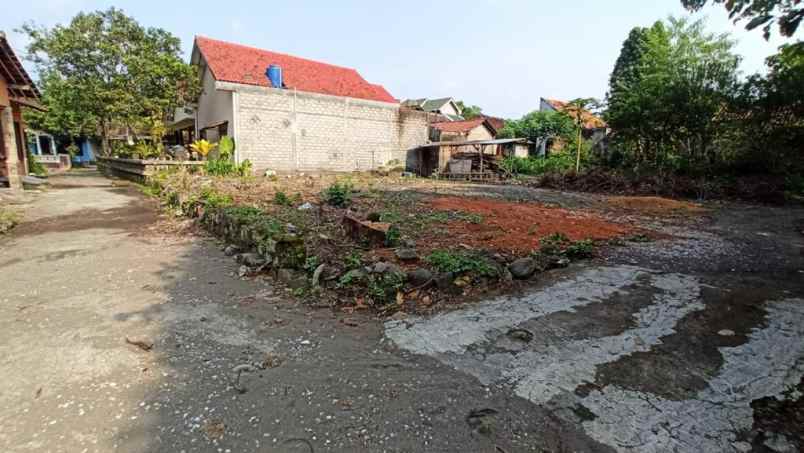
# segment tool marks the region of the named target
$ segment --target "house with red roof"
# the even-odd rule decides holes
[[[174,132],[184,132],[183,137],[204,138],[215,143],[223,134],[233,137],[236,145],[235,158],[238,162],[249,160],[256,170],[295,171],[357,171],[373,169],[393,161],[405,164],[408,158],[408,151],[426,143],[428,131],[428,113],[402,107],[383,85],[368,82],[356,69],[199,36],[195,40],[190,62],[199,67],[203,91],[193,109],[179,113],[174,120]]]
[[[430,138],[433,142],[452,141],[462,141],[491,140],[496,137],[497,131],[488,119],[484,115],[470,120],[433,122],[430,126]]]

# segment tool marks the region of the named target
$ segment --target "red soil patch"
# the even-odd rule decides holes
[[[609,204],[628,210],[637,211],[647,214],[659,215],[678,214],[701,214],[709,211],[700,205],[695,203],[670,199],[656,196],[622,196],[620,197],[612,197],[607,200]]]
[[[482,215],[483,221],[478,224],[457,221],[448,223],[449,232],[452,236],[450,242],[458,242],[475,247],[515,253],[528,253],[538,247],[540,238],[553,233],[562,233],[573,240],[587,239],[602,240],[618,237],[637,231],[635,228],[613,223],[595,215],[588,213],[548,207],[534,203],[517,203],[490,199],[451,197],[439,197],[431,200],[432,207],[438,210],[467,212]]]

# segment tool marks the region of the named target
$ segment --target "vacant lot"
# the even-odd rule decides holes
[[[8,277],[0,303],[0,382],[0,445],[3,451],[243,452],[284,451],[469,451],[476,452],[581,451],[800,451],[804,353],[804,238],[800,230],[804,209],[728,204],[650,203],[516,187],[373,179],[374,189],[356,182],[351,211],[411,220],[400,224],[422,258],[437,249],[477,251],[504,262],[527,255],[552,228],[560,228],[572,241],[587,236],[598,240],[594,256],[536,274],[532,279],[460,290],[430,304],[432,314],[414,314],[425,295],[407,292],[391,319],[359,306],[354,299],[342,305],[323,303],[335,289],[293,297],[264,273],[238,277],[238,265],[212,237],[191,235],[193,222],[159,215],[155,201],[88,172],[54,178],[56,187],[39,195],[24,211],[23,223],[1,240],[0,268]],[[359,250],[363,266],[383,258],[396,263],[395,249],[358,247],[326,220],[346,211],[318,202],[321,185],[302,181],[245,181],[231,195],[282,215],[298,215],[300,203],[314,203],[310,229],[332,251],[321,260],[346,261],[340,251]],[[274,202],[277,188],[294,198],[297,188],[303,194],[288,207]]]

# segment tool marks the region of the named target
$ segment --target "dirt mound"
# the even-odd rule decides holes
[[[540,238],[553,233],[563,233],[573,240],[588,239],[601,240],[613,238],[637,232],[634,228],[614,223],[589,213],[549,207],[536,203],[520,203],[491,199],[455,197],[439,197],[431,200],[431,205],[434,209],[446,211],[464,211],[482,216],[482,221],[475,223],[456,221],[448,223],[449,231],[453,238],[450,242],[457,242],[481,248],[517,253],[527,253],[538,247]]]
[[[608,203],[614,206],[625,209],[655,215],[678,214],[701,214],[708,211],[700,205],[695,203],[670,199],[656,196],[622,196],[609,198]]]

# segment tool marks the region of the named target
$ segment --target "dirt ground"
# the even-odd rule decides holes
[[[540,275],[533,285],[516,293],[465,304],[433,316],[380,320],[365,312],[345,313],[302,306],[264,279],[238,279],[236,266],[213,239],[163,233],[155,204],[130,187],[118,186],[88,170],[53,178],[55,187],[26,201],[24,223],[0,241],[0,272],[4,273],[0,305],[0,450],[12,452],[419,452],[531,452],[800,451],[804,344],[804,238],[794,225],[804,217],[804,209],[710,203],[694,217],[622,209],[606,197],[515,187],[456,184],[415,189],[435,197],[485,197],[513,202],[532,201],[660,232],[660,240],[604,249],[599,259]]]

